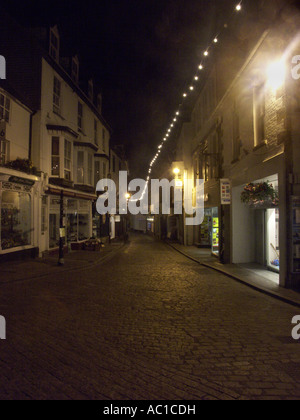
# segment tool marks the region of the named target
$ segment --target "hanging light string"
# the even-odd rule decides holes
[[[200,73],[205,69],[205,60],[209,56],[210,52],[216,44],[218,44],[220,37],[224,30],[228,28],[228,25],[225,23],[220,31],[216,35],[211,42],[203,52],[203,58],[197,68],[197,72],[194,77],[192,82],[187,89],[183,94],[183,101],[188,97],[188,92],[193,92],[195,89],[195,83],[199,82],[200,77]],[[165,143],[167,142],[172,132],[172,130],[180,117],[180,110],[178,109],[174,115],[171,123],[162,139],[162,143],[159,145],[156,153],[149,165],[148,174],[146,184],[141,196],[140,200],[142,200],[145,196],[150,179],[152,171],[152,169],[160,155]],[[235,5],[234,10],[229,18],[229,20],[237,13],[242,10],[243,1],[242,0],[237,4]],[[178,107],[182,106],[182,102]],[[131,200],[134,201],[140,201],[138,200]]]

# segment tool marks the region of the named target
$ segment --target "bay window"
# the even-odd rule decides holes
[[[71,142],[66,139],[65,138],[64,147],[64,178],[67,180],[71,180],[71,173],[72,155],[72,146]]]
[[[60,141],[59,137],[52,137],[52,155],[51,172],[52,176],[60,176],[60,160],[59,145]]]
[[[80,184],[84,184],[84,152],[82,151],[78,151],[77,154],[77,183]]]

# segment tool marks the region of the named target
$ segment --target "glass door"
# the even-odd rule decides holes
[[[280,260],[279,237],[279,209],[275,208],[273,209],[267,209],[266,214],[266,249],[267,267],[274,271],[279,272],[280,268]]]

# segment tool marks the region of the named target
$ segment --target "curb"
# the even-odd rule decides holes
[[[241,278],[233,274],[227,272],[227,271],[217,267],[211,264],[199,261],[193,257],[180,250],[173,245],[167,242],[164,243],[169,246],[173,249],[187,258],[203,266],[214,270],[233,279],[238,282],[247,286],[259,292],[267,295],[283,302],[291,305],[300,308],[300,302],[295,301],[289,298],[283,296],[275,292],[256,285],[252,284]]]
[[[115,256],[120,250],[124,248],[127,244],[122,244],[119,248],[104,256],[99,258],[95,261],[92,263],[85,265],[81,267],[77,267],[61,268],[55,267],[56,269],[52,272],[54,273],[49,272],[44,274],[40,274],[35,276],[27,277],[10,281],[4,282],[0,282],[0,286],[9,284],[14,283],[29,281],[47,277],[52,274],[62,273],[76,271],[80,271],[84,270],[89,269],[103,263],[104,262]]]

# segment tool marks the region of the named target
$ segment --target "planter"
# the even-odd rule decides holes
[[[274,208],[278,207],[279,203],[279,199],[277,191],[274,189],[273,185],[267,182],[255,184],[251,183],[247,185],[241,195],[241,201],[246,204],[250,205],[250,208],[257,209],[263,209]]]

